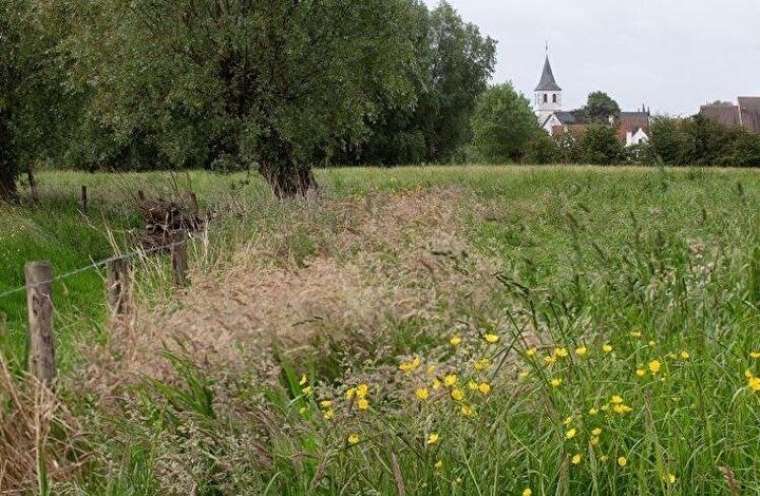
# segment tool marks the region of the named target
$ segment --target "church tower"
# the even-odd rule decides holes
[[[554,113],[562,110],[562,90],[558,85],[554,77],[548,55],[548,46],[547,53],[540,81],[535,90],[535,99],[534,103],[539,124],[543,125],[547,118]]]

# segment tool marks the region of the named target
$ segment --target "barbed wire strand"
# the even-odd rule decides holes
[[[186,244],[190,240],[184,240],[148,249],[138,250],[124,254],[111,257],[94,262],[88,265],[57,276],[51,279],[33,284],[28,284],[0,293],[0,299],[7,297],[32,288],[41,286],[69,278],[87,271],[100,268],[118,260],[125,260],[144,255]]]

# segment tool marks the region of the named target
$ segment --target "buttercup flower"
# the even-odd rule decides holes
[[[485,382],[478,384],[478,389],[480,393],[486,395],[490,393],[492,388],[491,389],[491,385]]]
[[[607,344],[606,344],[604,345],[603,345],[602,349],[604,353],[609,353],[613,351],[613,347],[611,345]]]
[[[661,368],[661,364],[658,360],[654,360],[650,362],[649,361],[648,367],[652,374],[656,374],[660,372]]]
[[[602,429],[597,427],[591,431],[592,435],[596,436],[600,436],[602,432]]]
[[[618,395],[613,395],[611,398],[610,403],[615,404],[622,404],[624,401],[622,397]]]
[[[554,355],[560,358],[564,358],[568,356],[568,352],[566,348],[556,348],[554,351]]]
[[[573,456],[571,459],[572,464],[577,465],[581,463],[582,459],[582,455],[579,453],[578,453],[574,455]]]
[[[622,456],[617,459],[617,462],[620,467],[625,467],[627,463],[627,459],[624,457]]]
[[[532,357],[537,353],[537,349],[534,347],[535,348],[531,348],[526,351],[526,356],[531,357]]]
[[[458,378],[456,374],[449,374],[444,377],[444,384],[449,387],[453,386],[457,383],[458,379]]]
[[[323,418],[326,420],[332,420],[334,417],[334,410],[330,408],[323,411]]]
[[[461,408],[461,412],[463,416],[467,417],[471,417],[475,415],[475,411],[474,410],[471,406],[467,405],[463,405]]]
[[[422,401],[427,400],[429,397],[429,392],[427,388],[418,388],[415,392],[416,398]]]
[[[306,374],[303,374],[299,382],[299,385],[304,386],[307,382],[308,380]]]
[[[489,343],[490,344],[494,344],[498,342],[500,338],[498,335],[492,334],[488,333],[490,334],[485,334],[484,337],[485,341]]]
[[[565,438],[569,440],[575,437],[577,433],[577,430],[574,428],[570,428],[572,429],[567,430],[565,434]]]
[[[436,444],[439,440],[439,434],[435,433],[430,433],[427,440],[427,444],[430,445]]]
[[[419,356],[415,356],[413,360],[406,362],[402,362],[399,366],[400,370],[404,372],[409,373],[417,369],[421,365],[421,360]]]
[[[592,407],[589,411],[589,415],[593,416],[597,415],[599,410],[596,408]]]
[[[475,370],[480,371],[486,370],[491,367],[491,363],[490,359],[486,358],[482,358],[475,362],[474,366]]]
[[[324,408],[325,409],[330,408],[333,404],[334,403],[330,400],[324,400],[320,402],[320,407]]]
[[[750,353],[750,357],[754,359],[760,359],[760,351],[756,351],[758,352],[752,352]]]
[[[464,398],[464,394],[462,390],[457,388],[456,388],[451,391],[451,397],[456,401],[462,401]]]
[[[358,398],[365,398],[368,394],[368,385],[363,383],[364,384],[359,384],[356,389],[356,394]]]
[[[368,409],[369,407],[369,402],[368,400],[364,398],[360,398],[357,403],[357,405],[358,409],[364,411]]]
[[[575,352],[578,357],[584,357],[586,356],[588,352],[588,348],[586,346],[582,346],[577,348],[576,348]]]
[[[550,383],[552,387],[559,387],[562,383],[562,379],[558,378],[553,378],[555,379],[551,379]]]
[[[353,433],[348,436],[348,442],[353,445],[357,444],[360,440],[360,438],[358,434],[357,433]]]
[[[574,418],[572,416],[568,416],[563,422],[563,425],[567,426],[571,424],[573,422]]]
[[[640,368],[636,370],[636,375],[639,377],[643,377],[646,375],[646,371],[644,369]]]
[[[521,496],[532,496],[533,494],[532,490],[529,488],[525,488],[521,494],[523,495]]]
[[[455,347],[461,344],[462,340],[460,336],[456,335],[455,335],[449,340],[450,344]]]
[[[690,358],[690,354],[687,351],[683,350],[685,351],[681,351],[680,356],[682,360],[687,360]]]

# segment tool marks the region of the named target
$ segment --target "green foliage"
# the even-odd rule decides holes
[[[560,150],[559,146],[555,140],[542,130],[538,130],[527,144],[524,161],[529,164],[533,164],[542,165],[555,163],[559,160],[560,154]]]
[[[507,83],[491,87],[479,97],[473,117],[472,124],[474,137],[473,142],[475,149],[484,160],[497,163],[516,162],[521,160],[530,141],[539,130],[536,118],[527,99],[515,91],[511,84]]]
[[[610,164],[619,164],[625,161],[625,155],[624,146],[617,137],[616,130],[606,125],[592,125],[588,127],[580,141],[580,147],[582,151],[582,160],[587,163],[603,165]]]
[[[620,108],[617,102],[610,97],[607,93],[601,91],[597,91],[588,95],[587,105],[582,110],[589,121],[599,123],[607,123],[610,116],[618,116],[620,113]]]

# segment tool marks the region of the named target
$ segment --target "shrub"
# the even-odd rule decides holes
[[[598,164],[600,165],[620,163],[624,161],[625,153],[624,147],[617,137],[615,129],[605,125],[591,125],[587,130],[583,136],[580,144],[582,151],[584,161],[591,164]]]

